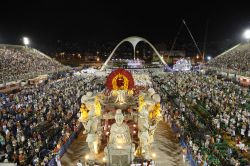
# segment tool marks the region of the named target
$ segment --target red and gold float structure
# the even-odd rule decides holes
[[[129,166],[137,159],[151,161],[153,158],[151,146],[154,141],[154,132],[158,123],[162,118],[161,114],[160,97],[152,88],[147,89],[145,88],[137,93],[135,93],[136,89],[135,82],[131,73],[124,69],[118,68],[120,69],[115,70],[108,75],[106,82],[106,91],[110,93],[104,93],[94,94],[88,93],[82,97],[81,114],[80,120],[83,124],[85,129],[84,133],[87,134],[87,140],[90,151],[87,157],[90,161],[104,162],[109,165],[116,164],[121,164],[124,166]],[[104,154],[101,161],[100,160],[99,153]]]

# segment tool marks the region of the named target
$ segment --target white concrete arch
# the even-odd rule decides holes
[[[102,71],[103,70],[106,68],[107,64],[110,60],[115,52],[119,46],[125,42],[128,42],[132,44],[133,48],[134,56],[134,60],[135,58],[135,50],[136,46],[139,42],[143,41],[148,44],[149,44],[151,48],[152,48],[159,58],[164,65],[166,65],[166,63],[163,58],[163,56],[161,56],[154,46],[147,40],[141,37],[135,36],[131,36],[133,37],[129,37],[124,39],[119,43],[117,45],[113,50],[103,65],[100,70]]]

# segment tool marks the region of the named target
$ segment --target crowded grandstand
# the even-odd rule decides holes
[[[0,100],[0,115],[1,119],[0,150],[1,161],[13,163],[17,163],[19,165],[46,165],[53,158],[55,154],[59,153],[60,148],[65,144],[73,132],[76,132],[81,126],[77,119],[78,119],[79,103],[80,97],[88,91],[92,91],[95,93],[102,90],[103,86],[95,84],[99,79],[95,80],[93,76],[81,77],[72,76],[59,80],[55,80],[48,84],[37,87],[33,86],[25,88],[21,91],[14,94],[4,95],[2,93]]]
[[[232,48],[224,52],[216,57],[212,59],[208,62],[209,66],[215,67],[222,70],[231,70],[231,72],[236,72],[242,75],[245,75],[250,76],[250,43],[241,43],[239,44],[238,44]]]
[[[0,26],[0,166],[250,166],[250,9],[247,3],[224,1],[171,1],[171,5],[165,1],[92,1],[45,1],[8,1],[1,1],[0,13],[1,17]]]
[[[7,83],[12,81],[27,80],[27,79],[36,77],[36,76],[55,72],[67,69],[67,67],[59,63],[55,60],[51,58],[39,51],[35,49],[24,46],[9,45],[5,45],[1,44],[0,47],[0,80],[0,84],[3,83]]]

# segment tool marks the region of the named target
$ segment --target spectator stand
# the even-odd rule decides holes
[[[160,77],[155,77],[154,82],[156,87],[160,87],[158,89],[162,91],[163,98],[166,97],[168,101],[174,105],[175,110],[169,111],[169,115],[174,115],[173,118],[180,122],[181,126],[180,129],[184,131],[183,136],[182,146],[186,142],[190,144],[190,149],[195,150],[194,156],[196,161],[199,161],[200,155],[195,155],[197,151],[197,144],[199,148],[200,152],[204,157],[204,163],[208,162],[209,164],[220,165],[229,164],[231,156],[239,160],[235,162],[240,162],[241,166],[247,163],[246,159],[248,158],[246,153],[242,157],[242,152],[235,148],[235,146],[229,143],[229,140],[225,138],[226,134],[223,132],[225,124],[221,121],[221,129],[217,129],[211,122],[215,117],[217,113],[218,109],[214,107],[216,103],[212,105],[211,109],[208,109],[203,100],[194,102],[191,100],[194,99],[192,95],[183,95],[182,91],[178,89],[178,83],[175,87],[175,81],[176,77],[183,77],[183,75],[174,75],[168,74],[167,80]],[[221,88],[220,91],[228,96],[228,92],[226,90],[229,86],[231,91],[239,91],[240,89],[239,85],[236,85],[225,80],[221,80],[213,84],[218,87],[218,82]],[[248,92],[244,92],[243,89],[241,95],[246,97],[246,101],[238,105],[238,109],[245,110],[245,111],[250,110],[248,106],[249,104],[248,99],[246,95]],[[209,86],[206,82],[207,81],[203,82],[208,76],[204,76],[200,81],[202,81],[203,85]],[[176,128],[179,126],[174,124],[172,126],[175,133],[180,132]],[[204,146],[204,143],[206,140],[210,140],[210,146]],[[181,105],[185,104],[185,109],[180,111]],[[212,142],[212,138],[207,138],[207,135],[212,137],[217,140]],[[187,74],[186,75],[188,79],[192,78],[195,75],[191,76]],[[240,131],[237,131],[241,128],[238,126],[236,133],[238,136]],[[209,76],[209,78],[209,80],[215,80],[215,78]],[[231,149],[232,155],[226,152]],[[193,93],[194,89],[188,89]],[[198,74],[195,79],[200,78]],[[176,116],[175,112],[179,112]],[[196,146],[192,149],[192,145]],[[186,82],[185,85],[189,85]],[[239,101],[241,101],[239,96]],[[174,114],[171,112],[174,111]]]

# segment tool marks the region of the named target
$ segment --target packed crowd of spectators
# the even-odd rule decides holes
[[[193,72],[187,73],[160,73],[155,71],[152,75],[153,81],[147,84],[152,84],[161,96],[166,113],[165,118],[173,128],[177,137],[188,145],[186,150],[192,154],[198,165],[206,164],[213,165],[229,165],[246,164],[250,162],[250,95],[249,90],[241,87],[233,82],[221,80],[216,77]],[[19,165],[46,165],[58,151],[72,133],[79,128],[78,116],[80,101],[80,97],[88,91],[95,93],[101,91],[104,87],[104,79],[90,75],[73,76],[73,74],[62,76],[58,74],[52,77],[54,80],[43,85],[27,87],[16,93],[6,95],[0,95],[0,162],[13,162]],[[0,83],[7,82],[15,80],[26,79],[37,74],[43,74],[58,71],[64,68],[61,64],[29,48],[12,48],[0,47]],[[250,44],[242,44],[236,48],[210,61],[209,64],[214,67],[221,68],[229,68],[238,71],[248,72],[250,67]],[[140,75],[138,80],[150,80]],[[146,82],[141,81],[136,83],[143,86]]]
[[[5,96],[3,94],[0,98],[0,162],[7,162],[16,163],[19,165],[45,165],[50,161],[73,132],[77,130],[80,125],[78,121],[80,100],[81,96],[85,94],[88,90],[96,93],[102,90],[103,86],[96,83],[103,81],[98,78],[91,76],[85,77],[70,76],[38,86],[27,87],[19,92]]]
[[[245,73],[246,75],[250,75],[250,44],[248,43],[243,43],[234,48],[212,59],[208,62],[209,66],[215,67],[221,69],[229,69],[240,73],[241,72]]]
[[[22,80],[24,79],[33,78],[36,76],[43,74],[51,73],[68,68],[62,65],[58,62],[57,61],[50,58],[38,51],[34,49],[20,46],[2,46],[1,44],[0,49],[0,84],[2,83],[6,83],[12,81]]]
[[[232,82],[218,79],[216,77],[193,72],[191,73],[155,73],[153,76],[153,80],[154,86],[162,96],[163,104],[166,109],[165,118],[173,128],[176,133],[176,136],[187,145],[186,152],[190,152],[198,165],[247,165],[250,161],[250,107],[250,94],[249,89],[245,89]]]

